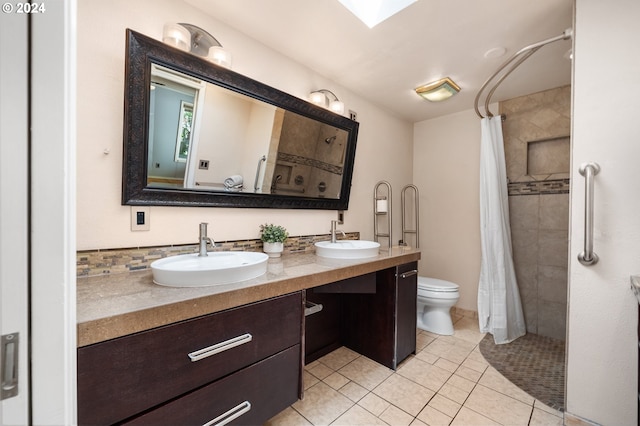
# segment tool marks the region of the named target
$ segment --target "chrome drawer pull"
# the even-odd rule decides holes
[[[192,362],[194,362],[222,352],[243,344],[250,342],[252,339],[252,335],[248,333],[242,335],[193,352],[189,353],[188,355]]]
[[[244,401],[244,402],[222,414],[214,419],[204,424],[203,426],[222,426],[227,424],[244,414],[251,410],[251,403],[248,401]]]
[[[408,271],[404,273],[403,272],[400,276],[402,279],[407,278],[411,276],[413,276],[418,274],[418,271],[414,269],[415,270]]]

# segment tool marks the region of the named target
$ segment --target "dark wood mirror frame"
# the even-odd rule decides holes
[[[122,205],[221,207],[346,210],[348,206],[359,123],[225,68],[213,64],[202,58],[175,48],[131,30],[127,28],[125,73],[124,132],[122,188]],[[147,158],[149,146],[149,100],[151,80],[150,72],[152,62],[265,102],[346,131],[348,135],[340,197],[335,199],[292,196],[257,193],[213,192],[184,188],[154,188],[147,185],[148,165]]]

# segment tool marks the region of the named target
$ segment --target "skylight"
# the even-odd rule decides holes
[[[412,4],[418,0],[337,0],[370,28],[371,28]]]

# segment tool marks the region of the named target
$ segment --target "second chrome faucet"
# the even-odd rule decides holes
[[[198,256],[203,257],[208,256],[207,251],[207,247],[209,243],[213,249],[215,247],[215,243],[212,239],[207,236],[207,227],[208,223],[200,223],[199,228],[199,252]]]
[[[336,228],[338,221],[336,220],[332,220],[331,223],[331,232],[330,230],[331,236],[331,243],[336,243],[337,240],[336,235],[337,232],[341,233],[344,236],[342,237],[346,237],[346,235],[344,232],[344,231],[336,229]]]

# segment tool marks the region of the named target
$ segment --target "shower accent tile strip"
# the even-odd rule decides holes
[[[551,194],[568,194],[570,189],[570,178],[565,179],[522,182],[512,182],[508,183],[508,196],[530,195]]]
[[[285,161],[291,163],[305,165],[313,167],[335,174],[342,175],[344,171],[342,166],[328,163],[315,159],[309,158],[302,156],[278,152],[278,160]]]
[[[198,244],[151,247],[91,250],[77,252],[77,277],[84,277],[122,273],[149,269],[152,262],[161,258],[182,254],[197,253],[198,249]],[[292,253],[315,252],[314,243],[320,241],[330,241],[330,234],[290,237],[285,241],[283,254]],[[263,248],[262,240],[256,239],[254,240],[243,240],[215,242],[215,251],[252,251],[261,252]],[[356,240],[360,238],[360,232],[347,232],[345,239]]]

